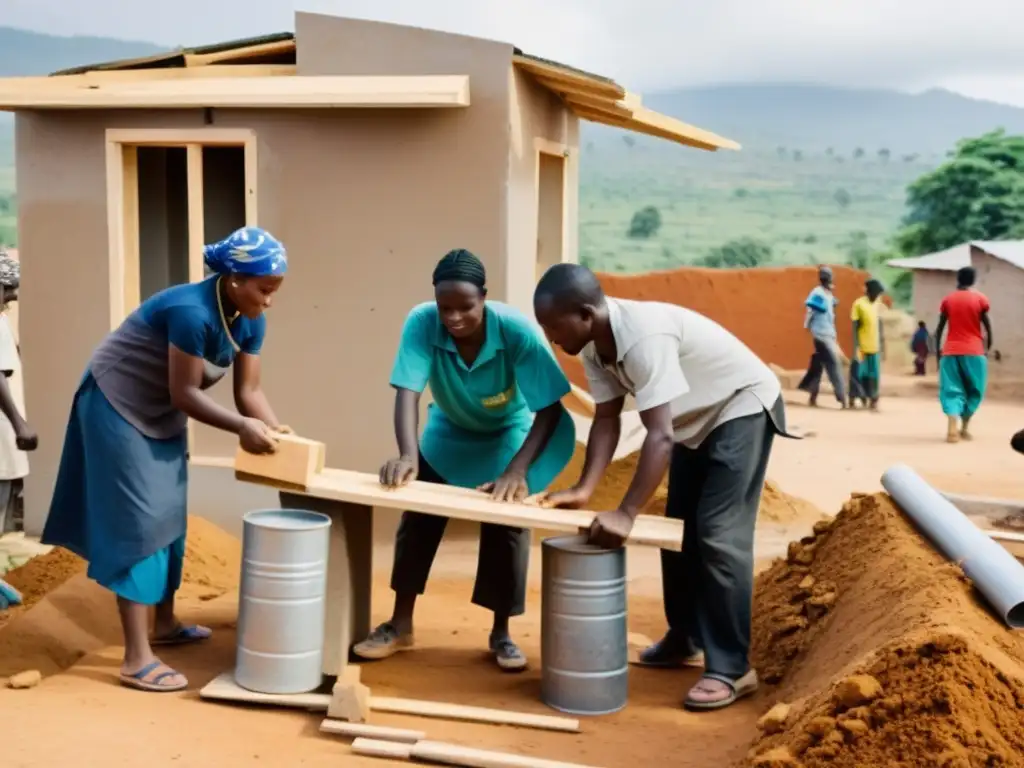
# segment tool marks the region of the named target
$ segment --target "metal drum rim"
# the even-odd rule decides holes
[[[253,510],[244,514],[242,519],[244,525],[250,525],[261,530],[290,533],[308,532],[330,527],[332,518],[325,514],[308,510],[289,508],[268,508],[266,509]],[[284,517],[294,517],[297,524],[302,520],[305,524],[298,524],[294,526],[270,525],[260,521],[260,517],[268,517],[273,515]]]
[[[588,543],[588,537],[584,534],[574,534],[548,537],[542,540],[542,549],[545,548],[576,555],[596,556],[613,554],[621,552],[622,548],[609,549],[596,546]]]

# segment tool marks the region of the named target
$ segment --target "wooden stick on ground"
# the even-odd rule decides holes
[[[443,742],[420,741],[412,745],[394,743],[362,738],[357,738],[352,745],[353,754],[393,759],[409,759],[467,768],[591,768],[584,765],[515,754],[471,748]]]
[[[528,727],[567,732],[580,732],[580,723],[578,719],[461,705],[432,701],[371,696],[370,707],[372,711],[446,719]]]
[[[355,723],[339,720],[325,719],[321,724],[320,729],[322,733],[345,736],[356,738],[360,737],[406,744],[412,744],[426,738],[426,732],[407,729],[372,725],[364,723]]]
[[[580,721],[573,718],[485,708],[424,700],[371,696],[369,700],[370,711],[410,715],[433,718],[515,726],[571,733],[580,732]],[[205,700],[233,701],[250,704],[293,707],[323,712],[327,710],[332,700],[332,695],[324,693],[289,694],[266,694],[249,691],[240,687],[234,680],[233,672],[228,671],[217,677],[200,690],[200,697]]]

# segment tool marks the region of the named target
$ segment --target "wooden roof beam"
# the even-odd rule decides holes
[[[214,52],[201,54],[185,53],[185,62],[187,67],[198,67],[279,55],[294,54],[296,50],[296,43],[295,39],[289,39]]]
[[[553,90],[557,90],[551,83],[557,83],[559,87],[578,90],[586,94],[610,97],[616,99],[621,99],[626,93],[624,88],[615,82],[577,72],[533,59],[528,57],[514,56],[513,61],[514,65],[534,76],[539,80],[543,78],[542,84]]]

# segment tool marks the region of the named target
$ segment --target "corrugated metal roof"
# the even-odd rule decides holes
[[[887,262],[890,267],[911,270],[955,271],[971,264],[971,246],[975,247],[991,256],[1005,261],[1024,270],[1024,240],[1007,241],[971,241],[943,251],[916,257],[894,259]]]

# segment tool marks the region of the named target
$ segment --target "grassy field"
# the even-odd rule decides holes
[[[600,270],[631,272],[670,268],[692,263],[726,241],[747,237],[769,244],[776,264],[836,263],[845,261],[856,238],[874,250],[884,248],[903,217],[906,185],[934,166],[937,161],[836,158],[824,154],[796,159],[774,153],[752,151],[705,154],[683,148],[638,146],[604,147],[585,149],[581,164],[580,219],[580,260]],[[643,240],[626,236],[634,213],[647,205],[659,209],[663,225],[655,235]]]

